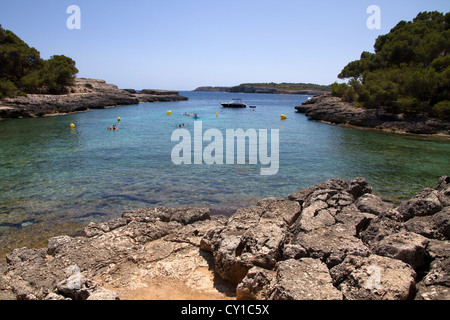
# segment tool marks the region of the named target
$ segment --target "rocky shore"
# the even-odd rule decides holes
[[[0,100],[0,118],[21,118],[42,116],[52,114],[61,114],[80,111],[85,111],[91,109],[100,109],[113,106],[137,104],[141,102],[154,102],[187,100],[187,98],[179,95],[177,91],[151,90],[142,90],[141,92],[121,90],[115,85],[106,83],[104,80],[93,79],[77,78],[73,87],[68,88],[70,94],[57,95],[29,94],[25,97],[7,98]]]
[[[86,225],[83,237],[60,236],[49,239],[47,248],[37,249],[18,248],[8,255],[6,264],[0,264],[0,299],[267,299],[296,300],[348,299],[365,300],[450,299],[450,176],[443,176],[434,188],[427,188],[411,199],[396,207],[372,193],[372,189],[362,177],[351,181],[333,179],[289,195],[285,198],[266,198],[253,206],[240,209],[230,217],[211,215],[208,208],[184,207],[176,208],[158,207],[125,212],[119,219]]]
[[[450,135],[450,121],[424,117],[411,117],[401,114],[394,114],[388,113],[382,110],[357,108],[350,103],[343,102],[340,98],[334,97],[330,94],[322,94],[305,101],[302,105],[294,107],[299,113],[303,113],[311,119],[342,125],[348,125],[369,128],[398,133],[425,134],[433,134]]]

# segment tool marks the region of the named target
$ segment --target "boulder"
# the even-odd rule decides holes
[[[426,248],[429,242],[428,239],[418,234],[410,232],[400,232],[388,236],[379,242],[372,248],[372,252],[381,256],[385,256],[400,260],[412,266],[416,270],[425,265],[426,252]]]
[[[332,280],[326,265],[317,259],[307,258],[296,260],[292,259],[279,262],[277,266],[276,279],[273,285],[273,291],[270,298],[276,300],[342,300],[342,294],[332,284]]]
[[[416,297],[417,300],[450,300],[450,258],[438,260],[432,263],[430,271],[427,274],[417,285],[418,291]]]
[[[106,289],[101,287],[95,282],[86,278],[80,274],[81,275],[74,274],[68,278],[63,280],[56,285],[56,294],[61,296],[64,298],[68,298],[71,300],[119,300],[119,295],[115,292]],[[55,299],[54,293],[50,293],[50,298],[47,294],[46,300],[50,299],[53,300]]]
[[[306,252],[306,256],[321,260],[330,268],[342,262],[347,255],[367,256],[369,254],[369,250],[360,239],[356,238],[349,229],[339,223],[328,228],[320,228],[307,233],[299,233],[292,243],[302,248]]]
[[[443,206],[450,206],[450,177],[448,176],[444,176],[440,178],[438,183],[436,187],[435,188],[438,192],[438,197]]]
[[[359,200],[360,195],[371,190],[363,178],[358,178],[352,181],[348,182],[337,180],[333,180],[291,195],[288,198],[302,203],[302,210],[300,215],[293,225],[293,229],[295,233],[302,232],[308,232],[320,228],[326,228],[337,223],[342,223],[352,225],[355,229],[354,236],[365,228],[369,221],[372,217],[362,213],[354,206],[355,200]]]
[[[309,188],[303,189],[291,194],[286,197],[288,200],[301,202],[299,204],[303,204],[312,193],[316,191],[327,190],[333,190],[340,191],[345,190],[349,187],[349,182],[345,180],[339,179],[333,179],[326,181]]]
[[[410,299],[414,296],[415,290],[415,283],[416,273],[409,265],[399,260],[375,255],[371,255],[368,257],[363,257],[347,256],[343,263],[334,267],[330,271],[334,283],[341,292],[346,300],[405,300]]]
[[[282,254],[282,250],[288,230],[289,222],[294,221],[300,210],[300,206],[297,202],[281,199],[268,199],[270,200],[260,201],[257,205],[238,210],[226,223],[226,226],[210,231],[202,240],[201,245],[202,249],[212,252],[215,260],[215,269],[222,279],[235,283],[239,283],[246,275],[250,268],[257,266],[268,269],[272,269],[281,258]]]
[[[420,300],[450,300],[450,241],[430,240],[429,244],[427,248],[427,252],[431,259],[433,259],[422,280],[417,285],[417,293],[415,299]]]
[[[416,216],[412,218],[405,223],[405,230],[416,233],[424,236],[430,239],[446,240],[450,240],[450,207],[445,207],[444,209],[437,213],[431,216]]]
[[[426,188],[417,195],[411,199],[401,203],[397,210],[401,218],[406,221],[416,216],[425,216],[432,215],[436,213],[442,209],[442,205],[439,199],[439,193],[437,190]]]
[[[404,230],[404,223],[397,210],[394,208],[378,216],[370,221],[366,229],[362,231],[360,235],[360,239],[369,247],[371,247],[375,244],[380,241],[385,237],[394,233],[401,232],[399,231]]]
[[[265,300],[269,299],[271,292],[276,273],[273,271],[265,269],[258,267],[252,267],[247,273],[243,280],[239,284],[236,289],[236,298],[239,300]]]
[[[385,202],[379,197],[373,194],[367,193],[358,198],[358,199],[355,204],[358,209],[362,212],[373,214],[378,216],[388,211],[393,208],[393,205]]]
[[[357,199],[363,195],[367,193],[371,193],[373,189],[366,181],[363,177],[358,177],[351,181],[350,181],[349,185],[347,189],[348,192],[353,195],[354,199]]]

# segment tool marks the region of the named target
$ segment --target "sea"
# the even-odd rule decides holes
[[[304,114],[296,113],[295,108],[311,96],[186,91],[179,94],[189,97],[189,101],[150,103],[116,107],[63,115],[0,121],[0,262],[8,252],[18,247],[36,248],[45,246],[48,238],[59,235],[78,236],[89,222],[99,222],[120,217],[123,212],[139,208],[159,206],[205,206],[210,208],[212,214],[231,214],[241,207],[249,206],[266,197],[284,197],[303,188],[309,187],[332,178],[352,179],[363,176],[382,199],[396,203],[412,197],[426,187],[434,187],[441,176],[450,174],[450,141],[445,139],[388,133],[333,125],[309,120]],[[278,153],[278,167],[276,173],[263,176],[261,169],[270,166],[262,161],[263,144],[257,143],[258,161],[249,161],[250,137],[246,141],[246,163],[226,162],[226,142],[227,131],[239,129],[245,132],[268,133],[267,155]],[[208,140],[203,134],[213,128],[215,147],[223,140],[223,150],[217,147],[212,154],[219,160],[222,151],[224,161],[215,163],[194,161],[178,164],[174,160],[174,150],[191,135],[192,150],[207,150],[213,139]],[[227,102],[237,98],[254,108],[233,109],[221,107],[221,102]],[[195,134],[200,135],[200,146],[194,147]],[[188,148],[178,155],[188,156]],[[271,142],[277,143],[278,151],[272,147]],[[108,130],[114,124],[119,130]],[[197,119],[184,114],[197,114]]]

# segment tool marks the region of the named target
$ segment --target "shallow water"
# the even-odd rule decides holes
[[[58,234],[74,234],[90,221],[100,221],[117,217],[125,210],[158,205],[205,205],[217,212],[231,212],[241,206],[252,204],[262,197],[275,196],[280,197],[331,178],[353,179],[358,176],[364,177],[382,197],[395,201],[409,198],[425,187],[433,187],[441,176],[450,172],[450,142],[408,135],[397,135],[330,125],[309,120],[302,114],[296,113],[294,107],[307,99],[307,96],[186,92],[182,92],[190,101],[159,103],[147,103],[52,117],[0,121],[0,244],[4,253],[15,247],[41,245],[48,237]],[[280,164],[278,174],[271,176],[260,176],[261,165],[193,165],[176,165],[171,162],[171,150],[177,143],[171,141],[172,132],[181,124],[193,134],[195,119],[180,114],[185,112],[198,112],[204,131],[211,128],[219,129],[225,137],[226,129],[279,129]],[[219,103],[233,98],[241,98],[249,105],[256,105],[255,109],[222,109]],[[120,126],[118,131],[106,130],[113,124]],[[280,114],[288,115],[285,121],[280,120]],[[73,131],[69,126],[72,122],[77,126]],[[172,115],[166,116],[167,110],[172,110]]]

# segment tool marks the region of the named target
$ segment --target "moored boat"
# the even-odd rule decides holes
[[[233,99],[233,100],[229,102],[224,102],[220,104],[224,107],[233,108],[245,108],[248,106],[240,99]]]

